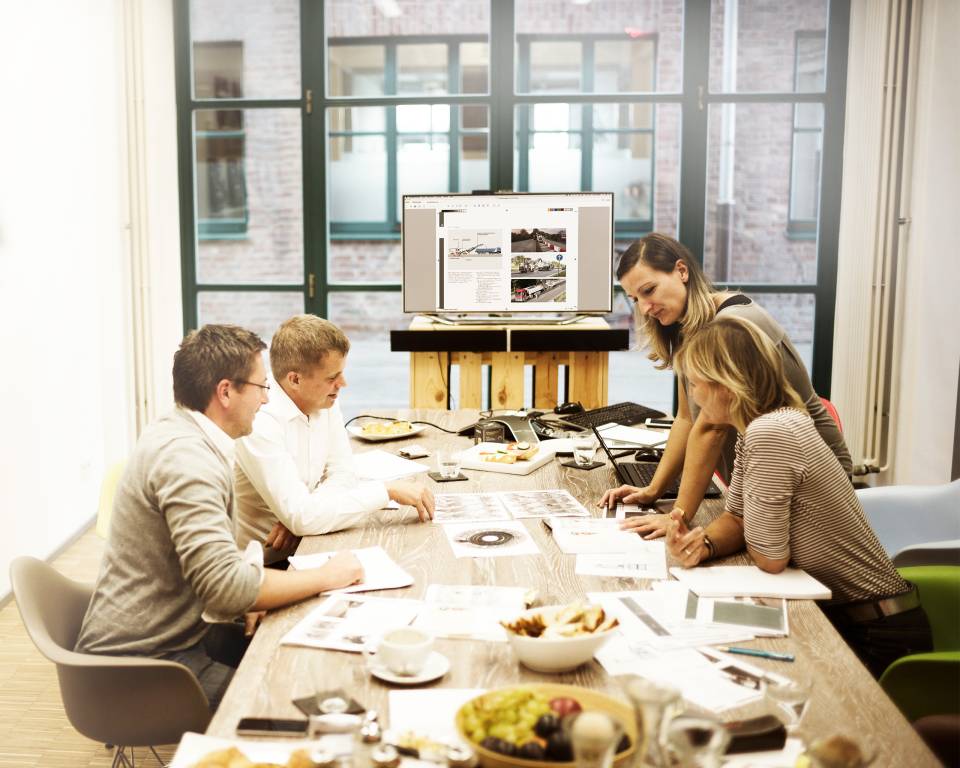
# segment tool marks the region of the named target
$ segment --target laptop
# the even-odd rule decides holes
[[[650,461],[638,461],[622,460],[625,456],[642,452],[650,455],[662,453],[663,451],[647,449],[611,450],[596,426],[593,431],[600,445],[608,456],[617,476],[621,483],[638,487],[644,487],[650,484],[658,465],[658,460]],[[681,476],[678,475],[673,482],[660,497],[664,499],[675,499],[678,495]],[[722,495],[719,487],[711,480],[704,495],[705,498],[718,498]]]

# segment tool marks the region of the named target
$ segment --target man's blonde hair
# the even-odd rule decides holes
[[[328,353],[332,351],[345,355],[349,352],[350,343],[343,331],[327,320],[310,314],[302,314],[291,317],[283,323],[273,337],[270,346],[270,359],[271,369],[275,380],[282,381],[291,370],[307,374],[323,362]]]
[[[790,407],[806,412],[803,401],[788,381],[784,372],[782,357],[772,342],[754,323],[742,318],[720,315],[681,346],[674,359],[674,368],[678,375],[688,379],[695,376],[715,385],[720,385],[730,392],[732,399],[730,406],[731,423],[742,433],[756,417],[783,407]]]

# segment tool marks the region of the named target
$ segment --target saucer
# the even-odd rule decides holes
[[[428,657],[424,666],[417,675],[397,675],[375,659],[371,661],[369,669],[372,675],[381,680],[400,685],[415,685],[435,680],[445,675],[451,666],[447,657],[434,650]]]

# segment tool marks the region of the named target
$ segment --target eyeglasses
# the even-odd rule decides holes
[[[261,384],[247,380],[236,379],[232,381],[236,384],[247,384],[258,387],[268,392],[269,392],[271,388],[269,384]]]

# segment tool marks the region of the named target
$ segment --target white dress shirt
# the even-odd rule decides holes
[[[257,412],[252,434],[237,441],[236,489],[238,510],[237,523],[237,541],[242,548],[252,541],[262,542],[278,520],[296,536],[321,534],[344,529],[365,519],[369,513],[385,507],[389,500],[385,485],[377,481],[361,481],[355,473],[351,449],[338,403],[306,417],[277,383],[272,383],[269,402]]]

